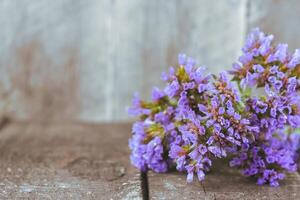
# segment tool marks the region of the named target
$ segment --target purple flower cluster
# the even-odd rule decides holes
[[[279,186],[278,180],[282,180],[285,176],[283,172],[284,170],[292,172],[296,171],[297,167],[294,159],[295,159],[297,155],[295,149],[295,144],[299,143],[299,139],[295,140],[290,140],[286,134],[281,132],[273,134],[273,136],[267,140],[262,141],[253,143],[249,145],[245,145],[237,151],[233,153],[237,155],[230,161],[230,166],[235,167],[233,166],[242,167],[242,173],[246,176],[252,176],[257,177],[257,184],[261,185],[262,184],[268,183],[272,186]],[[289,138],[293,138],[296,134],[292,134]]]
[[[243,53],[238,60],[238,62],[233,64],[233,70],[230,71],[234,76],[234,80],[238,80],[243,88],[248,86],[251,87],[255,86],[260,87],[264,87],[268,94],[273,94],[288,95],[294,93],[299,88],[300,64],[300,49],[295,50],[295,54],[289,54],[287,44],[278,44],[276,47],[273,43],[274,35],[266,35],[257,28],[248,35],[245,46],[242,49]]]
[[[293,132],[300,127],[299,80],[300,57],[298,49],[293,55],[288,53],[286,44],[279,44],[276,46],[272,43],[273,35],[266,35],[255,28],[249,35],[243,50],[243,55],[239,58],[239,62],[234,64],[234,70],[231,71],[233,78],[240,86],[242,92],[255,88],[257,96],[250,93],[244,99],[246,107],[246,111],[252,114],[251,120],[251,124],[259,127],[259,134],[254,134],[255,138],[254,142],[235,151],[236,157],[231,161],[231,165],[241,167],[243,175],[257,177],[257,184],[269,183],[273,187],[279,185],[278,181],[284,178],[284,171],[293,172],[297,170],[296,160],[297,154],[296,150],[290,146],[295,146],[299,143],[298,139],[290,140],[295,137]],[[260,87],[265,90],[259,91]]]
[[[133,134],[128,144],[131,150],[131,161],[134,166],[143,171],[150,170],[157,172],[165,172],[174,165],[178,171],[183,171],[187,173],[187,181],[191,182],[195,174],[199,181],[203,181],[206,174],[210,169],[215,159],[231,156],[230,166],[240,168],[244,175],[256,177],[258,185],[268,183],[272,186],[279,186],[278,180],[284,179],[286,171],[292,172],[296,170],[299,156],[300,136],[295,133],[300,126],[299,84],[300,68],[300,51],[296,50],[294,54],[288,54],[287,45],[281,44],[274,46],[272,35],[265,35],[256,28],[248,37],[243,49],[243,54],[230,72],[233,76],[231,81],[228,74],[223,72],[218,75],[207,74],[203,67],[196,67],[196,61],[181,54],[178,58],[178,66],[175,70],[172,66],[168,73],[162,73],[162,79],[166,82],[166,86],[162,91],[157,88],[153,89],[151,102],[144,102],[136,94],[128,113],[139,118],[133,125],[132,130]]]
[[[173,117],[174,108],[173,107],[163,92],[156,88],[154,88],[152,94],[152,103],[145,102],[140,100],[137,94],[135,96],[132,102],[132,106],[129,110],[129,114],[140,117],[140,120],[134,123],[132,129],[133,135],[129,142],[129,146],[132,151],[130,158],[133,165],[143,171],[150,169],[156,172],[166,172],[168,168],[168,160],[165,155],[166,153],[166,147],[162,144],[171,137],[166,133],[171,131],[173,127],[170,121]]]

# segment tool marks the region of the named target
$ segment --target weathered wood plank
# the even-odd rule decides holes
[[[246,178],[240,175],[236,169],[229,168],[224,162],[218,162],[212,170],[206,177],[205,181],[203,182],[203,186],[196,180],[191,184],[186,183],[186,175],[181,173],[175,173],[159,174],[149,173],[150,193],[152,199],[189,199],[222,200],[241,199],[245,200],[260,199],[279,199],[292,200],[300,198],[300,174],[292,174],[288,175],[286,180],[281,183],[281,186],[276,188],[267,186],[257,186],[254,180]]]
[[[138,171],[130,165],[128,157],[129,153],[127,142],[130,132],[130,126],[125,124],[113,124],[97,125],[77,123],[64,123],[48,125],[47,124],[18,122],[10,124],[0,132],[0,199],[141,199],[140,183]],[[217,162],[215,166],[207,176],[204,185],[205,190],[196,180],[193,184],[187,184],[185,174],[172,172],[164,174],[149,173],[150,199],[296,199],[300,197],[300,174],[290,174],[278,189],[267,186],[257,186],[254,181],[241,176],[236,169],[230,168],[221,162]]]
[[[129,151],[127,144],[130,131],[129,125],[116,124],[96,125],[76,123],[65,123],[50,125],[46,125],[30,123],[13,123],[0,132],[0,199],[112,199],[141,199],[139,172],[129,165]]]
[[[288,43],[290,51],[292,51],[296,48],[300,48],[300,41],[299,37],[300,31],[299,27],[300,7],[300,1],[296,0],[283,1],[277,0],[267,0],[263,1],[259,0],[252,0],[248,2],[247,26],[249,31],[254,27],[260,27],[262,30],[275,36],[275,41],[282,43]]]
[[[16,77],[20,94],[30,91],[26,99],[23,95],[15,96],[12,105],[18,118],[23,117],[31,120],[30,112],[38,110],[38,118],[55,119],[64,116],[68,119],[74,117],[88,121],[100,121],[127,120],[128,116],[124,108],[129,105],[134,91],[139,91],[144,98],[149,97],[152,87],[156,85],[161,86],[160,75],[163,70],[176,63],[178,53],[183,52],[196,58],[200,63],[209,66],[209,71],[216,72],[229,67],[238,54],[243,39],[245,27],[244,21],[246,0],[228,0],[224,1],[208,0],[163,1],[159,0],[146,1],[134,0],[62,0],[58,1],[48,0],[3,0],[0,4],[0,43],[0,79],[10,85],[10,76]],[[68,58],[69,54],[75,57],[72,70],[64,70],[60,67]],[[17,61],[18,49],[23,49],[22,54],[25,58],[32,54],[31,63],[26,59]],[[33,52],[32,48],[23,48],[35,42],[41,44],[37,52]],[[70,71],[75,74],[74,78],[68,78]],[[19,73],[15,74],[15,67]]]

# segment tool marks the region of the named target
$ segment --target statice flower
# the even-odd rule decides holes
[[[179,65],[178,69],[171,68],[168,74],[164,73],[162,77],[167,83],[166,87],[162,90],[155,88],[152,94],[152,102],[147,102],[141,101],[136,94],[129,112],[141,119],[135,123],[133,127],[133,135],[130,140],[129,145],[132,151],[131,156],[132,164],[143,171],[150,169],[157,172],[165,172],[168,168],[168,164],[174,162],[178,171],[184,171],[188,172],[187,181],[192,182],[194,174],[197,174],[199,181],[203,180],[206,172],[210,169],[213,159],[227,156],[227,149],[245,144],[254,139],[252,132],[257,132],[258,127],[250,125],[249,115],[244,112],[243,103],[236,103],[241,101],[238,90],[230,83],[226,73],[222,73],[218,76],[211,75],[205,73],[205,69],[201,67],[196,67],[195,60],[188,58],[184,55],[179,55],[178,61]]]
[[[294,158],[295,159],[296,154],[295,147],[295,143],[299,143],[298,141],[292,140],[293,136],[288,136],[282,132],[274,133],[270,139],[257,142],[253,143],[249,145],[243,145],[239,152],[236,152],[237,156],[233,158],[230,162],[230,166],[242,167],[242,173],[246,176],[253,176],[257,178],[257,184],[261,185],[262,184],[268,183],[272,186],[279,186],[279,180],[282,180],[285,176],[284,171],[295,172],[297,168]]]
[[[294,152],[294,158],[293,158],[296,164],[297,164],[298,172],[300,171],[300,136],[299,129],[296,130],[296,131],[289,136],[289,143],[291,148]]]
[[[239,168],[244,176],[256,178],[257,184],[268,184],[272,186],[278,186],[280,180],[284,179],[286,172],[295,172],[300,161],[300,134],[296,133],[300,131],[300,97],[299,93],[300,75],[300,50],[296,49],[293,54],[289,53],[287,44],[274,44],[274,35],[268,35],[255,28],[249,35],[242,50],[242,54],[233,65],[233,69],[229,71],[232,76],[230,81],[229,76],[226,72],[215,75],[207,73],[205,67],[198,67],[195,60],[183,54],[178,55],[178,67],[171,67],[168,73],[163,73],[162,78],[167,85],[162,89],[154,88],[150,102],[141,100],[136,93],[133,99],[131,107],[128,111],[130,115],[138,117],[132,128],[132,136],[129,141],[131,152],[130,158],[133,165],[142,171],[152,170],[156,172],[165,172],[169,169],[175,167],[178,171],[187,172],[187,182],[192,182],[195,175],[199,181],[203,181],[207,173],[212,167],[214,160],[230,156],[230,166]]]
[[[240,56],[239,61],[233,64],[233,68],[230,72],[234,75],[233,80],[238,81],[242,88],[255,86],[258,87],[266,87],[275,93],[282,95],[291,94],[299,88],[299,83],[298,79],[300,75],[299,71],[300,67],[300,51],[298,48],[293,55],[289,53],[287,44],[279,44],[277,45],[273,44],[274,36],[265,34],[256,27],[249,35],[246,40],[246,44],[243,48],[243,54]]]
[[[140,98],[138,93],[136,93],[135,92],[134,97],[132,101],[132,108],[131,106],[128,110],[129,115],[135,116],[148,115],[151,113],[151,110],[144,105],[142,105],[143,103]]]
[[[299,53],[297,49],[293,55],[288,53],[288,46],[284,44],[273,45],[272,41],[274,37],[271,35],[266,35],[255,28],[254,31],[248,36],[245,47],[243,49],[243,53],[238,62],[234,64],[234,69],[230,72],[234,75],[233,80],[239,84],[242,95],[248,91],[248,94],[244,95],[244,101],[246,106],[246,110],[252,114],[250,123],[259,127],[259,133],[254,134],[255,140],[247,145],[237,149],[234,153],[237,156],[231,161],[231,165],[240,167],[244,175],[249,176],[254,176],[258,178],[257,183],[262,184],[268,183],[272,186],[279,186],[278,180],[284,179],[284,171],[292,172],[296,170],[296,164],[295,159],[297,156],[295,148],[291,148],[291,140],[282,132],[285,130],[295,130],[300,127],[299,90],[298,92],[299,76],[298,70],[300,66]],[[265,92],[257,91],[255,96],[249,92],[250,88],[263,88]],[[247,57],[246,62],[244,57]]]
[[[210,169],[213,159],[227,157],[227,149],[245,144],[254,139],[253,132],[258,132],[258,127],[254,126],[250,126],[249,115],[244,112],[243,105],[239,103],[241,99],[238,91],[233,84],[230,83],[226,73],[222,73],[218,76],[206,74],[204,67],[196,67],[193,59],[180,55],[179,62],[180,67],[175,73],[172,69],[169,75],[164,74],[164,80],[168,81],[165,91],[168,97],[177,103],[174,117],[176,125],[175,140],[170,145],[169,157],[175,161],[177,170],[188,172],[187,181],[191,182],[195,173],[200,181],[204,180],[205,174]]]
[[[251,123],[256,125],[260,128],[260,132],[263,133],[265,138],[267,139],[272,136],[273,132],[279,129],[282,129],[289,125],[292,128],[299,128],[300,126],[299,100],[299,96],[286,97],[288,96],[277,96],[265,97],[258,98],[254,97],[248,98],[246,103],[247,107],[246,108],[248,112],[252,113]]]
[[[129,146],[131,150],[131,154],[130,158],[133,165],[142,171],[150,169],[156,172],[167,172],[169,160],[166,157],[166,150],[168,147],[168,143],[164,142],[171,139],[172,134],[166,134],[173,131],[174,126],[171,122],[174,111],[173,105],[169,100],[165,93],[157,88],[154,88],[152,94],[152,102],[146,102],[139,99],[136,93],[132,102],[132,107],[128,109],[128,113],[139,117],[140,119],[136,122],[133,125],[132,131],[133,135],[129,142]]]
[[[164,149],[162,142],[162,137],[159,132],[161,127],[153,124],[148,124],[145,122],[136,122],[133,126],[133,130],[134,134],[132,138],[131,138],[129,142],[129,146],[132,150],[131,159],[132,164],[141,170],[146,171],[147,169],[151,169],[156,172],[166,172],[168,167],[166,162],[163,157]],[[152,134],[157,130],[157,135]]]

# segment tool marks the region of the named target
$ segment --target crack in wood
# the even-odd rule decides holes
[[[142,196],[143,200],[149,200],[149,191],[148,176],[147,171],[145,172],[141,171],[141,186]]]
[[[7,116],[3,116],[0,122],[0,130],[1,130],[7,126],[11,121],[11,118]]]

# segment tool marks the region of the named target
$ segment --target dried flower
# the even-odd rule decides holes
[[[243,54],[239,58],[230,72],[233,76],[232,81],[224,71],[218,75],[207,74],[203,67],[197,67],[195,60],[183,54],[178,55],[178,68],[170,68],[169,73],[163,73],[162,78],[166,83],[166,87],[161,90],[154,88],[151,102],[146,102],[139,99],[137,94],[134,98],[128,114],[140,117],[138,121],[133,124],[133,135],[129,142],[131,153],[131,163],[143,172],[149,169],[158,172],[166,172],[171,166],[175,165],[177,170],[187,172],[187,182],[191,182],[196,174],[199,181],[203,181],[206,174],[210,169],[215,159],[231,156],[230,166],[239,168],[245,176],[256,176],[258,184],[269,184],[273,186],[279,186],[279,180],[284,179],[286,171],[293,172],[297,169],[297,165],[299,161],[300,145],[300,135],[295,134],[300,126],[299,80],[300,74],[300,50],[296,50],[294,54],[289,54],[287,44],[273,45],[274,36],[264,34],[258,29],[254,29],[247,38],[246,43],[242,50]]]

